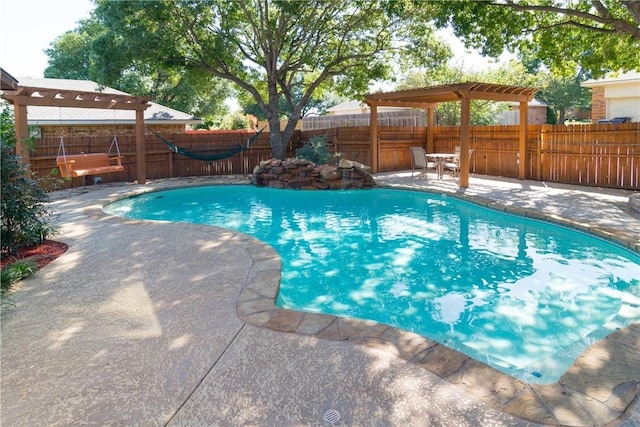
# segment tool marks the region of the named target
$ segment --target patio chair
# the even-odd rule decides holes
[[[417,168],[426,181],[427,178],[427,169],[436,167],[435,163],[428,162],[424,148],[420,147],[410,147],[411,156],[412,160],[412,179]]]
[[[445,168],[449,169],[452,173],[453,178],[454,177],[459,177],[460,171],[460,146],[456,146],[455,149],[455,157],[453,162],[449,162],[444,164]],[[469,160],[471,160],[471,157],[473,153],[474,149],[469,149]]]

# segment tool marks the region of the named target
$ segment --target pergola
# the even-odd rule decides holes
[[[21,158],[23,163],[29,163],[29,149],[23,142],[29,138],[27,114],[27,105],[38,106],[129,110],[135,110],[136,114],[135,130],[137,161],[137,182],[143,185],[146,181],[146,168],[144,144],[145,140],[144,121],[144,111],[150,106],[148,98],[128,95],[97,92],[74,91],[16,85],[7,91],[4,80],[2,97],[14,105],[16,141],[16,152]]]
[[[379,167],[378,160],[379,156],[377,114],[377,106],[388,106],[421,108],[427,110],[427,134],[426,149],[428,153],[433,152],[434,146],[433,131],[435,124],[435,109],[438,103],[442,102],[461,101],[460,145],[460,172],[459,185],[464,188],[468,187],[469,179],[469,157],[470,135],[469,131],[470,113],[470,101],[475,99],[510,102],[519,102],[520,119],[519,130],[519,164],[518,175],[519,179],[524,179],[526,172],[526,146],[528,102],[532,100],[538,89],[533,88],[474,82],[461,83],[391,92],[370,94],[365,96],[365,101],[371,108],[372,171],[377,172]]]

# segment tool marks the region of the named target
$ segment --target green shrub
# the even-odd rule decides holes
[[[38,184],[38,180],[28,173],[25,165],[21,163],[20,159],[15,152],[15,148],[2,140],[0,145],[1,203],[0,209],[1,225],[1,250],[13,254],[19,247],[30,246],[40,243],[50,235],[52,230],[48,223],[51,213],[44,207],[48,200],[48,196]]]
[[[11,299],[6,296],[6,293],[19,281],[30,276],[36,272],[38,268],[37,263],[31,260],[18,260],[6,266],[0,270],[0,309],[2,309],[13,306]]]
[[[303,147],[296,150],[296,157],[305,159],[317,164],[331,164],[334,160],[334,156],[329,149],[326,134],[321,136],[314,136],[308,141],[304,143]]]

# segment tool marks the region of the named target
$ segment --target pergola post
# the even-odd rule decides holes
[[[16,137],[16,154],[21,157],[21,162],[29,167],[30,158],[29,149],[25,142],[29,137],[28,129],[27,106],[19,103],[15,103],[14,106],[15,131]]]
[[[527,140],[528,118],[528,101],[521,101],[519,108],[519,141],[518,162],[519,160],[518,169],[518,179],[526,179],[527,161],[527,148],[526,144]]]
[[[521,161],[519,165],[518,176],[525,178],[527,169],[526,165],[527,103],[532,99],[537,90],[533,88],[476,82],[461,83],[383,93],[376,93],[365,96],[365,102],[372,107],[372,114],[376,111],[377,106],[410,107],[427,109],[428,119],[426,148],[428,152],[435,152],[434,130],[435,126],[434,110],[438,103],[445,102],[461,102],[460,147],[460,168],[459,187],[466,188],[469,184],[470,160],[469,150],[470,146],[470,102],[475,99],[502,102],[520,102],[521,119],[518,155]],[[379,149],[377,137],[377,122],[372,115],[371,125],[373,157],[374,161],[372,167],[373,172],[379,171]]]
[[[435,107],[430,107],[426,109],[427,115],[427,122],[426,135],[427,133],[426,149],[427,153],[431,153],[435,152],[434,145],[434,139],[435,117]]]
[[[470,99],[465,95],[461,100],[460,138],[460,154],[459,183],[459,187],[464,188],[468,188],[469,183],[470,156],[469,158],[470,140],[469,124],[470,122]]]
[[[145,137],[144,114],[144,110],[136,110],[135,139],[136,137],[136,152],[137,182],[141,185],[146,183],[146,166]]]
[[[377,173],[379,170],[378,160],[379,156],[378,135],[378,123],[377,104],[373,102],[370,106],[370,120],[371,142],[372,157],[371,162],[372,173]]]

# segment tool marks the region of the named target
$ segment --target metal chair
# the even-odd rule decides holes
[[[417,168],[420,171],[425,180],[427,179],[427,169],[436,167],[435,163],[428,162],[425,150],[421,147],[410,147],[410,149],[412,160],[412,179]]]
[[[460,146],[456,146],[455,149],[455,153],[454,162],[449,162],[444,165],[447,169],[451,170],[453,178],[454,177],[459,177],[460,171]],[[474,149],[469,149],[469,160],[471,160],[471,157],[473,153]]]

